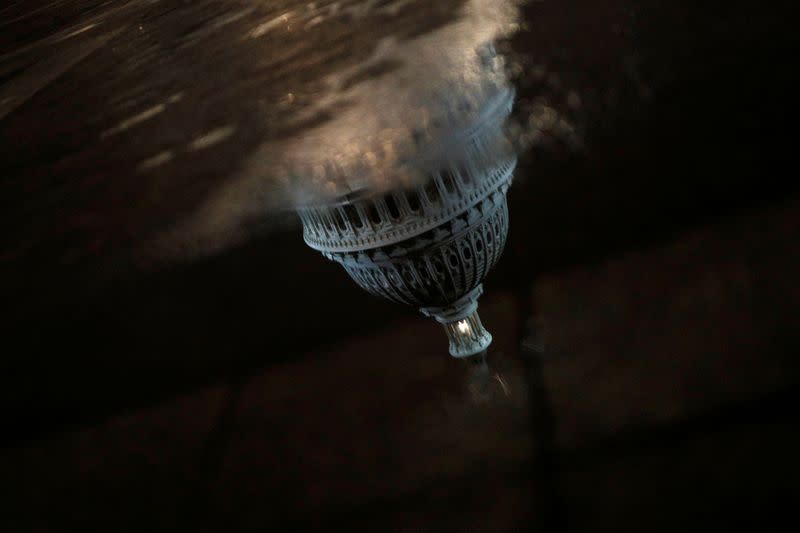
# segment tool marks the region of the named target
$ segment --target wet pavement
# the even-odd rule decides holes
[[[674,2],[529,2],[509,14],[507,2],[98,2],[15,2],[0,9],[0,275],[6,321],[0,404],[5,423],[0,469],[12,493],[3,497],[0,525],[7,531],[257,529],[450,531],[727,529],[743,524],[759,528],[792,510],[798,437],[791,408],[798,396],[798,196],[786,170],[794,162],[791,78],[796,35],[786,2],[763,7],[737,2],[704,6]],[[509,198],[511,229],[505,255],[487,281],[480,314],[495,337],[490,397],[476,396],[467,368],[447,356],[444,335],[416,312],[363,295],[340,269],[305,247],[290,207],[303,183],[278,172],[324,133],[357,134],[359,111],[376,111],[375,96],[419,75],[415,67],[440,61],[433,44],[458,35],[479,42],[476,27],[500,34],[497,45],[519,97],[514,116],[521,160]]]

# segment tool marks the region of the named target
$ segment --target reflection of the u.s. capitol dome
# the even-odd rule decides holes
[[[412,125],[411,142],[392,168],[380,170],[391,178],[382,181],[393,185],[363,187],[324,201],[310,201],[297,209],[303,224],[305,242],[329,259],[340,263],[355,282],[369,292],[396,302],[418,307],[423,314],[434,318],[443,325],[448,337],[450,354],[455,357],[468,357],[485,352],[493,337],[483,326],[477,311],[484,278],[500,257],[508,230],[506,194],[517,161],[504,136],[504,125],[513,105],[514,91],[504,83],[498,58],[490,44],[473,50],[476,72],[485,72],[485,77],[471,87],[460,86],[451,91],[439,91],[431,96],[426,109],[430,115],[427,125]],[[342,167],[329,162],[323,166],[323,173],[369,172],[370,164]]]

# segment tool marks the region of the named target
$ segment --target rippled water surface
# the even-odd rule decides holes
[[[505,83],[502,64],[490,75],[480,64],[479,48],[517,29],[516,7],[510,0],[245,2],[215,0],[181,4],[155,1],[43,3],[37,12],[21,2],[5,8],[0,68],[6,82],[0,89],[0,134],[5,148],[14,147],[13,156],[1,159],[4,172],[26,177],[3,184],[10,189],[49,190],[51,199],[61,187],[69,188],[61,208],[74,215],[65,219],[63,232],[81,234],[88,229],[94,234],[88,250],[125,246],[130,239],[157,255],[207,253],[235,241],[249,220],[303,201],[341,195],[353,188],[384,187],[400,177],[393,170],[399,162],[414,157],[413,134],[467,117],[486,87]],[[30,218],[50,207],[37,201],[25,207]],[[62,18],[57,25],[42,22],[55,14]]]
[[[768,11],[710,9],[661,3],[618,0],[599,6],[582,0],[531,2],[512,0],[261,1],[204,0],[195,2],[67,0],[11,3],[0,9],[0,156],[2,224],[11,230],[0,246],[1,259],[71,267],[109,261],[126,268],[210,255],[242,242],[275,223],[274,216],[303,201],[336,196],[352,189],[386,186],[413,177],[397,170],[415,157],[420,131],[431,141],[479,108],[481,91],[510,84],[519,95],[509,133],[526,155],[516,181],[535,180],[526,202],[547,209],[558,204],[566,212],[548,214],[550,227],[604,213],[601,202],[574,203],[570,190],[625,190],[632,202],[650,198],[635,191],[640,177],[667,164],[676,167],[655,183],[664,194],[680,196],[677,182],[666,175],[680,175],[692,157],[720,149],[705,160],[724,158],[724,146],[741,139],[732,129],[715,126],[735,114],[742,126],[760,121],[751,103],[775,88],[766,58],[776,50],[789,50]],[[724,182],[711,171],[698,169],[709,192]],[[499,54],[487,71],[480,51],[493,42]],[[764,71],[744,74],[729,66],[731,58]],[[613,161],[638,154],[642,157],[620,172]],[[560,170],[563,159],[586,151],[581,163]],[[606,203],[617,201],[613,192],[603,192]],[[705,31],[712,18],[716,31]]]

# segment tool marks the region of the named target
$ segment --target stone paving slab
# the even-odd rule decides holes
[[[529,462],[531,446],[528,428],[525,386],[519,368],[509,361],[512,371],[503,376],[508,396],[498,388],[501,396],[496,403],[480,404],[470,395],[465,365],[447,356],[445,335],[436,324],[418,318],[395,323],[394,327],[326,350],[317,357],[274,368],[251,381],[242,392],[241,409],[236,418],[230,444],[222,464],[216,497],[221,515],[240,524],[268,523],[278,517],[301,520],[306,510],[325,515],[349,508],[365,509],[397,499],[403,500],[420,491],[468,473],[477,482],[503,486],[502,478]],[[513,302],[508,296],[492,299],[483,307],[498,346],[513,344],[507,316],[513,312]]]
[[[225,390],[221,387],[211,387],[166,403],[159,407],[118,416],[102,424],[0,452],[0,470],[5,487],[0,518],[0,531],[71,531],[94,530],[119,531],[170,530],[182,525],[195,512],[198,490],[206,484],[206,447],[225,402]]]
[[[796,458],[800,437],[795,423],[785,420],[732,425],[721,430],[707,430],[679,439],[666,439],[662,444],[624,452],[601,460],[566,462],[561,465],[559,483],[567,526],[573,531],[734,531],[744,529],[779,530],[792,520],[796,502],[795,480],[800,473],[800,464]]]
[[[700,415],[734,404],[757,400],[764,395],[796,386],[800,379],[800,367],[797,363],[800,290],[796,280],[800,265],[800,219],[795,202],[779,210],[751,216],[699,230],[671,244],[621,255],[602,263],[543,278],[534,286],[533,297],[537,306],[541,341],[545,352],[544,373],[558,423],[557,440],[560,447],[573,447],[629,428],[665,424]]]

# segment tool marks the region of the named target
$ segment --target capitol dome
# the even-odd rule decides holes
[[[470,123],[461,129],[447,131],[440,143],[448,152],[438,160],[446,162],[415,186],[374,193],[367,191],[352,193],[333,201],[299,208],[305,242],[329,259],[340,263],[355,282],[369,292],[396,302],[414,306],[443,324],[449,339],[449,353],[455,357],[467,357],[485,351],[492,339],[476,312],[484,278],[498,260],[505,243],[509,223],[506,195],[516,163],[516,157],[504,144],[503,126],[513,106],[514,92],[505,86],[488,97]]]

